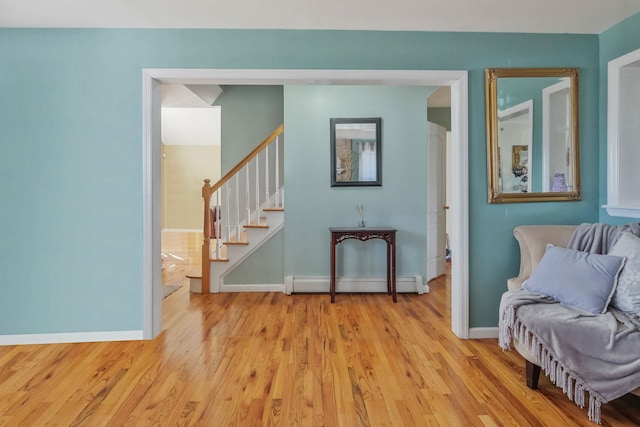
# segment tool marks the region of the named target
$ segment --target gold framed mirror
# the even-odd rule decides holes
[[[578,68],[494,68],[486,70],[486,109],[487,131],[488,193],[489,203],[505,203],[551,201],[573,201],[581,199],[580,186],[578,121]]]

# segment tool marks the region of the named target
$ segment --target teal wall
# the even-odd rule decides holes
[[[136,330],[142,329],[142,68],[403,69],[460,69],[469,71],[470,323],[472,327],[497,326],[497,306],[507,278],[518,272],[518,249],[511,232],[515,225],[531,223],[575,223],[598,220],[599,188],[599,36],[593,35],[329,31],[59,29],[0,29],[0,127],[2,131],[0,163],[1,206],[0,211],[0,263],[2,295],[0,302],[0,334]],[[583,201],[568,203],[534,203],[495,205],[487,204],[484,69],[490,67],[556,67],[561,66],[580,67],[580,124]],[[304,260],[302,265],[286,264],[287,275],[328,274],[328,264]],[[379,213],[381,221],[404,216],[401,205]],[[287,197],[287,208],[295,212],[312,196],[306,193],[304,199]],[[319,161],[328,175],[327,156],[312,158],[306,156],[293,162]],[[403,177],[410,183],[424,173],[406,168]],[[323,247],[329,244],[314,240],[296,251],[304,252],[308,246]],[[352,208],[326,205],[325,210],[344,209],[344,219]],[[383,170],[384,183],[395,178]],[[412,271],[403,260],[402,272]],[[307,173],[291,179],[305,181]],[[295,249],[285,248],[285,255]]]
[[[228,85],[222,87],[223,91],[214,104],[221,106],[221,138],[223,142],[221,154],[221,164],[222,176],[226,173],[245,157],[260,143],[265,139],[279,126],[283,123],[283,86],[248,86]]]
[[[284,231],[281,230],[248,257],[234,270],[224,277],[224,284],[284,284],[284,261],[283,257],[284,245]]]
[[[599,133],[600,139],[599,155],[600,177],[599,196],[600,206],[607,204],[607,132],[608,62],[640,48],[640,12],[606,31],[600,35],[600,115],[599,119],[600,125]],[[599,221],[614,224],[625,224],[631,222],[637,222],[638,218],[611,217],[604,208],[601,207]]]
[[[287,187],[285,218],[285,274],[299,276],[327,276],[330,263],[329,226],[356,226],[359,219],[356,204],[365,204],[365,219],[370,226],[390,226],[398,229],[397,272],[398,276],[426,276],[426,140],[426,98],[436,88],[379,86],[285,86],[285,128],[289,143],[285,155],[285,180]],[[330,187],[330,118],[358,118],[379,116],[382,120],[382,186],[370,187]],[[347,241],[338,246],[338,275],[353,276],[386,276],[386,246],[384,242],[376,240],[371,242]]]

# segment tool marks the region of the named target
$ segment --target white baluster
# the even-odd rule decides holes
[[[279,137],[276,137],[275,144],[275,207],[278,208],[280,207],[280,187],[279,183],[280,179],[279,174],[280,174],[279,163]]]
[[[256,154],[255,165],[256,165],[255,172],[255,178],[256,176],[255,185],[255,206],[256,218],[260,218],[260,201],[259,196],[260,198],[259,185],[259,153]]]
[[[249,170],[249,164],[248,162],[245,166],[245,198],[246,220],[246,224],[250,224],[251,222],[250,196]]]
[[[236,233],[237,241],[240,241],[240,208],[239,185],[239,174],[235,174],[235,190],[236,212]]]
[[[218,230],[217,237],[219,240],[221,248],[224,242],[223,237],[223,217],[222,213],[223,199],[222,200],[223,195],[222,193],[223,189],[222,187],[218,190],[219,192],[219,205],[217,210],[217,214],[218,218],[217,217]]]
[[[267,145],[265,148],[265,205],[270,208],[270,201],[269,180],[269,161],[268,150],[269,146]]]
[[[220,196],[221,188],[216,191],[216,207],[215,211],[216,211],[215,225],[216,247],[216,258],[219,259],[221,254],[221,250],[222,240],[220,234],[221,234],[220,213]]]
[[[231,198],[230,181],[224,184],[226,200],[225,206],[226,210],[225,214],[226,228],[226,233],[225,237],[226,241],[229,241],[231,237],[231,203],[230,196]]]

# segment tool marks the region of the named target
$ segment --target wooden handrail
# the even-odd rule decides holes
[[[277,128],[261,143],[233,168],[211,187],[211,193],[213,193],[217,190],[248,163],[261,151],[274,140],[278,136],[284,132],[284,125],[282,124]]]
[[[212,186],[209,179],[205,179],[202,189],[202,196],[204,200],[204,216],[203,233],[202,258],[201,293],[205,294],[210,292],[210,254],[211,252],[210,241],[212,233],[211,226],[211,211],[210,206],[211,196],[219,189],[255,157],[261,151],[272,142],[281,134],[284,132],[284,125],[282,124],[272,132],[272,133],[233,168]],[[221,239],[220,235],[216,233],[216,238]],[[215,244],[219,247],[218,242]]]

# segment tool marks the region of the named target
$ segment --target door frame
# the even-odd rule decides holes
[[[160,167],[161,155],[160,132],[160,85],[164,83],[185,84],[252,85],[307,85],[320,84],[364,85],[447,86],[451,87],[451,148],[452,152],[451,213],[452,218],[450,244],[456,258],[451,270],[451,318],[452,330],[458,338],[469,339],[469,263],[468,258],[469,242],[468,187],[468,72],[464,70],[306,70],[280,69],[143,69],[142,73],[143,199],[143,272],[142,288],[143,302],[143,339],[154,339],[162,330],[162,307],[160,239]]]

